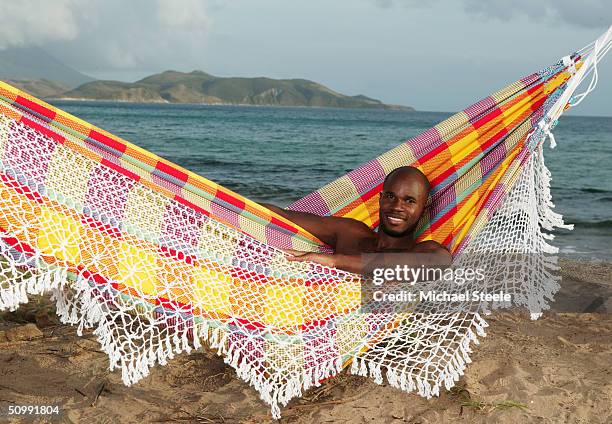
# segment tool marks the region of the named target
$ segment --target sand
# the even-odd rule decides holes
[[[385,384],[379,386],[369,379],[343,373],[291,402],[283,411],[282,423],[333,422],[369,423],[376,422],[434,423],[447,422],[486,423],[550,422],[591,423],[612,422],[612,306],[612,264],[601,262],[584,263],[566,260],[562,262],[563,276],[562,287],[550,312],[537,321],[529,321],[527,313],[511,312],[497,313],[488,317],[487,337],[474,350],[473,361],[455,388],[429,400],[400,391]],[[46,299],[40,299],[13,313],[5,313],[0,321],[0,422],[25,422],[6,415],[9,405],[59,405],[60,414],[26,422],[129,423],[136,422],[255,423],[272,421],[268,406],[259,399],[256,391],[237,378],[233,370],[212,353],[203,350],[178,356],[165,367],[156,366],[148,378],[132,387],[123,386],[119,371],[109,372],[107,356],[98,350],[98,344],[90,333],[78,338],[73,327],[57,324]]]

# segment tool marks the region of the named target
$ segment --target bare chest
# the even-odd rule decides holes
[[[351,255],[354,254],[388,252],[408,252],[418,250],[419,244],[415,243],[412,238],[404,240],[393,247],[389,246],[381,249],[379,237],[377,233],[367,228],[359,231],[345,233],[338,238],[335,248],[335,253]]]
[[[349,234],[339,237],[336,243],[335,250],[336,253],[345,254],[352,254],[376,252],[377,238],[376,234],[372,231],[369,233],[364,231],[354,234]]]

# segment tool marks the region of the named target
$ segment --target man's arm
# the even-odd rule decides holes
[[[334,247],[336,243],[338,226],[337,220],[343,218],[329,217],[324,217],[310,213],[286,210],[274,205],[265,203],[260,204],[271,210],[281,216],[293,222],[306,230],[328,245]]]
[[[349,272],[368,275],[372,273],[375,268],[392,268],[398,265],[417,268],[422,266],[435,268],[436,267],[446,268],[452,264],[452,255],[445,247],[434,241],[425,241],[417,245],[413,251],[409,252],[384,252],[361,254],[329,254],[310,252],[303,252],[292,250],[284,250],[290,255],[286,257],[290,261],[309,261],[336,268]]]

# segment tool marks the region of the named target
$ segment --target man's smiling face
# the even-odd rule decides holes
[[[425,176],[414,168],[407,167],[403,167],[393,171],[387,178],[380,195],[379,204],[380,229],[388,235],[396,237],[406,235],[413,231],[421,216],[426,205],[429,192],[429,184]]]

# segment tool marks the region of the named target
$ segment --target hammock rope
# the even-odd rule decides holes
[[[312,263],[288,262],[281,249],[330,252],[331,248],[295,224],[252,201],[0,81],[0,310],[17,308],[30,294],[52,293],[61,321],[94,330],[112,369],[120,368],[124,384],[133,384],[147,376],[151,367],[206,344],[217,351],[242,379],[254,386],[277,419],[282,405],[345,368],[426,397],[438,395],[441,387],[451,388],[469,362],[470,345],[477,342],[487,324],[479,312],[505,306],[486,302],[476,311],[418,303],[404,305],[400,310],[369,312],[361,308],[362,277]],[[553,272],[556,266],[548,231],[564,225],[562,217],[551,210],[550,173],[544,164],[543,145],[561,114],[570,106],[579,104],[598,84],[597,64],[612,46],[612,27],[596,41],[576,53],[497,92],[292,204],[289,209],[358,219],[374,229],[378,226],[378,196],[385,174],[400,166],[413,165],[422,170],[433,184],[428,207],[418,226],[418,240],[436,240],[449,248],[457,265],[486,268],[486,288],[512,293],[515,305],[527,307],[535,319],[558,288]],[[590,75],[590,83],[583,93],[573,94]],[[509,262],[508,253],[522,255],[520,261]],[[465,289],[480,288],[474,282]]]

